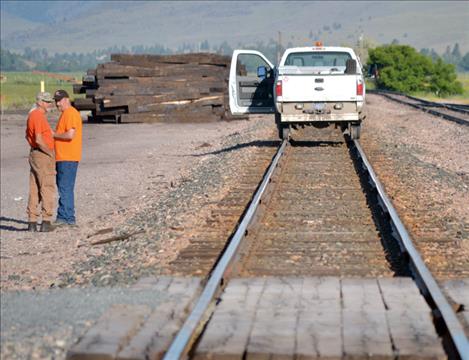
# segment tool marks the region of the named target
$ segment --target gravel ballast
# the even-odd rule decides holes
[[[254,116],[249,121],[197,124],[84,124],[84,155],[78,171],[76,197],[78,228],[59,229],[47,234],[25,232],[27,218],[25,212],[28,193],[28,148],[24,138],[25,114],[9,114],[1,118],[1,260],[2,357],[11,358],[15,352],[18,358],[63,358],[67,346],[90,324],[87,319],[94,319],[114,301],[127,300],[130,285],[142,277],[167,274],[168,265],[187,244],[186,235],[207,215],[206,204],[214,202],[236,184],[236,172],[255,158],[258,147],[277,138],[273,116]],[[368,95],[368,116],[363,125],[360,143],[409,231],[425,256],[426,263],[440,279],[469,276],[469,131],[469,127],[463,127],[390,101],[376,95]],[[81,299],[87,298],[96,302],[96,307],[89,309]],[[93,242],[112,240],[106,244],[92,246]],[[71,318],[69,322],[60,320],[58,315]],[[53,122],[57,120],[57,114],[52,114]]]

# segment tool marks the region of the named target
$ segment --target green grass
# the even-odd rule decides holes
[[[465,104],[469,104],[469,73],[457,73],[457,80],[462,83],[463,87],[463,94],[450,96],[443,98],[438,97],[433,94],[423,93],[415,93],[411,95],[430,101],[441,102],[445,102]]]
[[[34,74],[31,72],[2,72],[1,75],[2,78],[0,92],[2,105],[4,110],[28,109],[34,104],[36,94],[41,89],[40,84],[42,80],[45,82],[45,91],[49,92],[52,94],[58,89],[64,89],[69,93],[72,99],[79,97],[82,97],[82,95],[73,94],[73,90],[72,83],[63,80],[55,79],[46,75],[38,74]],[[85,73],[61,73],[61,75],[72,77],[80,81]]]
[[[366,88],[368,90],[375,90],[376,88],[376,84],[374,80],[374,79],[369,78],[365,78]]]

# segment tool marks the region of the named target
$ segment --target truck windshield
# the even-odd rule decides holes
[[[347,52],[299,52],[297,53],[292,53],[288,55],[284,64],[286,66],[311,67],[345,67],[347,59],[351,59],[351,55]]]

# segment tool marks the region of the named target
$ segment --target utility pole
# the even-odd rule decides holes
[[[281,63],[280,62],[281,54],[281,46],[282,41],[281,36],[281,31],[278,31],[278,35],[277,52],[277,64]]]

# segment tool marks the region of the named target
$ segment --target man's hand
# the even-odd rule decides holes
[[[54,139],[61,140],[72,140],[74,137],[76,132],[75,128],[73,128],[63,133],[57,134],[59,133],[53,133],[53,135]]]
[[[54,153],[46,144],[41,134],[36,134],[35,137],[35,141],[41,151],[45,153],[51,157],[54,157]]]

